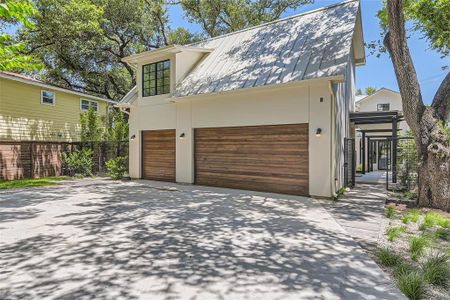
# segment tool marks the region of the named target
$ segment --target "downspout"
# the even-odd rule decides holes
[[[336,123],[335,116],[335,101],[336,97],[333,88],[332,80],[328,82],[328,87],[330,92],[331,98],[331,110],[330,108],[331,114],[330,119],[331,124],[330,129],[331,129],[330,148],[331,146],[330,153],[330,163],[331,161],[330,168],[330,190],[331,188],[330,193],[334,199],[337,195],[335,189],[336,185],[335,170],[335,162],[336,164],[335,157],[335,121]]]

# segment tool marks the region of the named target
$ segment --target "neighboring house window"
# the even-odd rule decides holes
[[[389,111],[390,109],[390,104],[378,104],[377,107],[377,111]]]
[[[95,112],[98,112],[98,103],[95,101],[88,100],[84,99],[81,99],[81,110],[84,111],[88,111],[90,107],[93,107]]]
[[[143,97],[153,96],[158,95],[170,93],[170,60],[166,60],[160,62],[144,65],[142,71]]]
[[[54,105],[55,103],[55,93],[53,92],[42,90],[41,93],[41,104]]]

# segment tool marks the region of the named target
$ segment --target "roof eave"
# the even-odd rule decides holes
[[[0,78],[8,79],[11,80],[28,84],[45,88],[52,90],[78,95],[78,96],[96,100],[100,101],[104,101],[110,103],[116,103],[118,102],[112,100],[99,97],[72,90],[67,89],[47,84],[32,80],[24,79],[26,78],[21,78],[10,75],[4,74],[5,73],[0,73]]]
[[[343,82],[345,78],[344,79],[344,75],[336,75],[332,76],[308,79],[277,84],[263,85],[264,86],[242,88],[238,89],[209,93],[201,94],[196,94],[184,96],[175,96],[173,92],[166,101],[170,102],[178,102],[190,99],[197,97],[205,97],[219,95],[236,92],[244,92],[269,89],[299,86],[306,85],[320,81],[327,82],[331,81],[336,82]]]
[[[121,59],[124,62],[131,64],[137,64],[140,60],[145,59],[158,58],[165,55],[170,54],[174,54],[182,52],[190,52],[209,53],[215,50],[214,49],[188,46],[173,45],[162,48],[158,49],[144,52],[126,57]]]

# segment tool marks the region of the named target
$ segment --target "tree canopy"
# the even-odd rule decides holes
[[[26,0],[8,0],[0,2],[0,70],[6,71],[9,70],[13,71],[18,70],[32,71],[40,67],[39,61],[30,56],[23,53],[26,46],[26,42],[17,40],[16,37],[7,32],[7,29],[13,26],[21,26],[24,28],[31,30],[34,28],[34,24],[30,21],[30,17],[36,14],[36,10],[30,2]]]
[[[295,9],[313,0],[272,0],[268,1],[236,0],[182,0],[178,1],[148,0],[34,0],[36,11],[29,22],[34,27],[21,27],[21,39],[26,42],[25,54],[34,56],[43,62],[44,67],[41,73],[43,79],[57,85],[117,100],[121,99],[135,83],[135,73],[132,67],[120,60],[126,56],[172,44],[187,44],[202,38],[215,36],[277,19],[288,9]],[[168,12],[168,5],[180,5],[189,21],[202,25],[202,32],[191,32],[185,28],[171,28]]]

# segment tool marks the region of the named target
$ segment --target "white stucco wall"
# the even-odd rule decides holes
[[[312,82],[295,85],[242,90],[220,94],[194,97],[190,98],[171,100],[164,96],[150,97],[139,100],[137,106],[130,109],[130,135],[136,135],[135,139],[130,142],[130,176],[134,178],[141,178],[140,161],[140,133],[144,130],[169,129],[177,129],[177,136],[184,132],[186,136],[182,139],[177,138],[176,163],[176,182],[193,183],[194,179],[193,128],[285,124],[309,123],[309,174],[310,194],[316,196],[331,197],[333,193],[332,186],[332,177],[331,126],[331,94],[326,80]],[[322,128],[322,134],[319,138],[315,134],[317,128]]]

